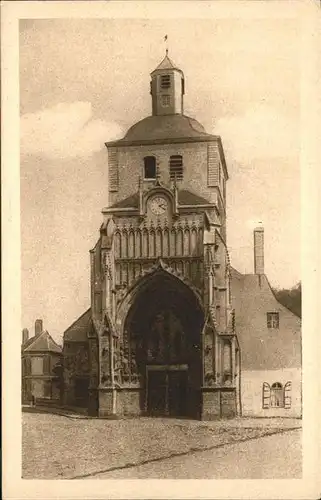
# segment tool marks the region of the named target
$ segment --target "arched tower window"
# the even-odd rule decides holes
[[[144,159],[144,178],[147,179],[155,179],[156,177],[156,158],[153,156],[146,156]]]
[[[182,180],[183,178],[183,157],[180,155],[172,155],[171,157],[170,155],[169,167],[170,179],[173,180]]]

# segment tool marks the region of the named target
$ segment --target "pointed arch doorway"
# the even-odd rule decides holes
[[[141,385],[141,412],[151,416],[165,416],[199,418],[201,409],[201,386],[202,374],[201,333],[204,317],[200,301],[192,289],[178,278],[161,269],[151,275],[144,278],[135,293],[124,324],[124,340]]]

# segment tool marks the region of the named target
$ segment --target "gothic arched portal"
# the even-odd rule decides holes
[[[200,397],[202,366],[201,351],[201,332],[204,321],[204,315],[198,298],[192,289],[178,278],[163,270],[145,277],[133,296],[132,304],[129,309],[124,323],[123,338],[124,349],[129,362],[128,373],[124,375],[124,383],[139,383],[141,390],[141,411],[153,415],[188,416],[197,418],[200,411]]]

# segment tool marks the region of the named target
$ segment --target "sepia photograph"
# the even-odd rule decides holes
[[[301,480],[303,476],[302,418],[304,413],[302,349],[302,250],[301,246],[302,204],[302,35],[297,17],[180,16],[179,2],[172,2],[177,6],[173,16],[151,15],[101,15],[73,16],[22,16],[18,21],[19,136],[21,329],[20,338],[21,480],[93,480],[124,479]]]

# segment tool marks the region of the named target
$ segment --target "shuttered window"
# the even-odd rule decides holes
[[[262,403],[263,409],[269,409],[270,407],[270,398],[271,394],[270,389],[270,385],[266,382],[263,383],[262,398]]]
[[[182,180],[183,178],[183,157],[180,155],[174,155],[170,156],[169,168],[170,172],[170,179],[173,180]]]
[[[263,409],[276,408],[283,408],[287,409],[291,408],[291,398],[292,384],[289,380],[284,386],[279,382],[274,382],[271,386],[265,382],[263,384],[263,393],[262,391],[263,399]]]
[[[291,408],[292,399],[291,397],[292,387],[292,383],[289,381],[285,384],[284,389],[284,408],[287,409]]]
[[[212,143],[211,143],[209,144],[208,145],[208,161],[207,159],[208,165],[207,182],[209,187],[213,187],[217,185],[219,181],[219,175],[220,159],[218,149],[216,144]]]
[[[108,161],[109,183],[109,191],[118,191],[119,183],[118,161],[118,154],[117,150],[109,150],[108,153]]]

